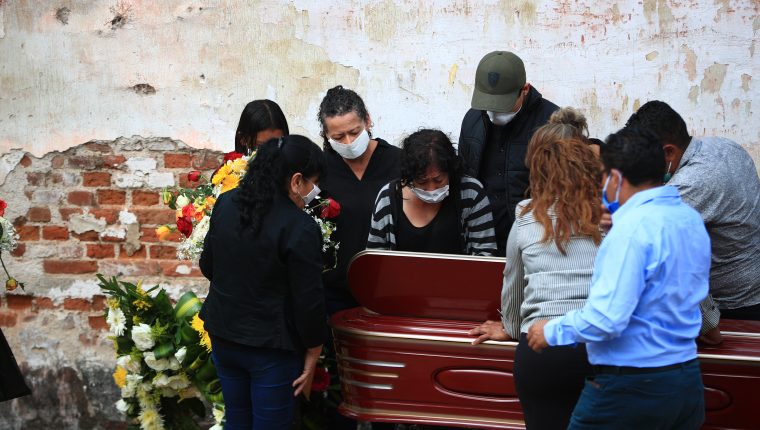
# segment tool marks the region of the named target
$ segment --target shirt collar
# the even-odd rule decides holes
[[[674,186],[666,185],[657,187],[638,192],[631,196],[625,204],[621,205],[619,209],[612,214],[613,224],[623,217],[629,212],[640,206],[644,205],[656,199],[663,198],[681,197],[678,191]]]
[[[698,151],[702,144],[701,140],[693,136],[690,142],[680,160],[679,165],[676,171],[680,169],[687,164]]]

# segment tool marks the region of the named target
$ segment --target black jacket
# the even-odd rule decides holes
[[[525,164],[527,145],[535,130],[546,123],[553,112],[559,109],[557,105],[543,98],[539,92],[531,86],[523,106],[516,116],[506,127],[506,135],[507,147],[505,160],[504,179],[506,183],[508,208],[506,213],[509,218],[509,226],[514,220],[514,211],[517,204],[525,198],[525,193],[529,184],[529,171]],[[459,152],[465,164],[467,174],[476,178],[485,183],[485,179],[481,175],[484,154],[492,125],[485,111],[470,109],[463,119],[459,141]],[[505,233],[497,231],[497,237]],[[498,226],[500,220],[495,220]]]
[[[321,232],[316,222],[284,195],[276,195],[270,211],[264,216],[261,231],[255,236],[249,230],[241,234],[238,207],[234,199],[240,190],[235,189],[220,196],[215,205],[200,261],[201,272],[211,281],[208,296],[203,305],[200,316],[204,320],[206,330],[213,336],[244,345],[298,351],[323,344],[326,336],[326,321],[322,283]]]

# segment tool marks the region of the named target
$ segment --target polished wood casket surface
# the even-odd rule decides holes
[[[467,332],[485,319],[499,319],[500,297],[504,260],[499,258],[418,254],[383,251],[364,251],[356,256],[349,269],[349,284],[356,298],[364,306],[336,313],[331,320],[344,399],[340,409],[343,414],[360,420],[457,426],[474,428],[523,429],[524,425],[512,375],[515,342],[489,342],[475,346]],[[760,429],[760,321],[721,321],[724,341],[719,347],[700,347],[699,353],[703,373],[707,414],[705,429]]]

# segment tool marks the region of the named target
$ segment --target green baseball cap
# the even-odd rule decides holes
[[[472,109],[499,112],[510,112],[518,97],[521,89],[526,84],[526,75],[523,61],[515,53],[504,51],[493,51],[484,56],[479,62],[476,72],[475,85],[471,105]]]

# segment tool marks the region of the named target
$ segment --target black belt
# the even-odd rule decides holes
[[[640,374],[655,373],[678,369],[697,361],[696,358],[685,362],[671,365],[656,367],[640,367],[620,366],[598,365],[594,365],[593,368],[595,374],[616,374],[623,375]]]

